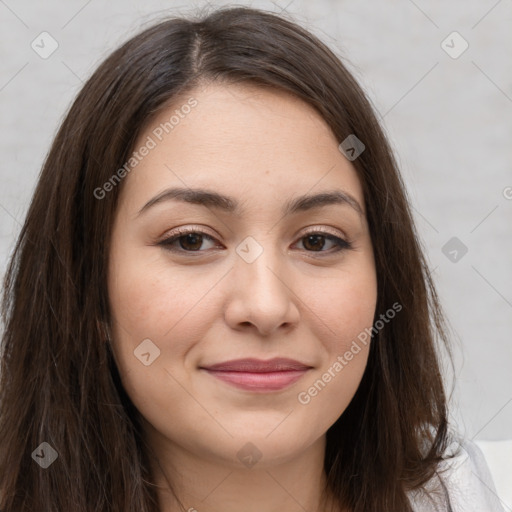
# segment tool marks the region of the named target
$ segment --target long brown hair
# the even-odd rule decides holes
[[[406,492],[420,487],[432,477],[447,445],[448,431],[446,398],[440,370],[440,348],[449,346],[439,303],[418,240],[404,186],[388,142],[363,91],[334,52],[305,29],[282,16],[248,7],[222,8],[196,18],[172,17],[145,29],[111,54],[98,68],[79,93],[61,125],[43,168],[5,276],[2,310],[4,326],[0,388],[0,508],[3,512],[50,511],[157,512],[158,500],[152,480],[147,450],[141,439],[140,418],[123,389],[99,320],[111,323],[106,283],[111,229],[122,182],[99,200],[95,192],[128,160],[140,131],[168,102],[191,91],[202,81],[245,82],[287,91],[316,108],[340,142],[353,133],[367,147],[353,163],[363,186],[378,278],[376,319],[396,302],[403,306],[399,315],[373,335],[367,367],[359,387],[349,406],[327,433],[325,465],[329,488],[340,504],[356,512],[411,511]],[[44,471],[33,460],[32,453],[45,441],[58,452],[58,460]]]

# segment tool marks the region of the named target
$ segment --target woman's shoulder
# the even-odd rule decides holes
[[[414,512],[471,512],[475,511],[496,512],[505,512],[497,495],[492,477],[483,453],[480,449],[472,440],[454,435],[452,435],[444,459],[437,469],[436,476],[425,485],[423,489],[410,492],[409,496]]]

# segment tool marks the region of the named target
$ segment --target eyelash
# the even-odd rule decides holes
[[[180,248],[178,249],[171,247],[173,243],[178,241],[181,238],[189,234],[194,234],[201,235],[215,242],[214,238],[205,232],[198,229],[190,228],[184,228],[178,230],[175,234],[160,241],[156,244],[163,247],[166,250],[170,252],[191,254],[198,253],[200,254],[206,252],[202,250],[191,251]],[[351,242],[331,234],[326,231],[320,230],[308,232],[301,236],[299,240],[312,235],[320,235],[332,241],[337,245],[337,249],[328,251],[305,251],[314,254],[328,253],[326,254],[329,255],[345,250],[351,250],[353,247]]]

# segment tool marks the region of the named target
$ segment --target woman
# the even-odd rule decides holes
[[[280,16],[249,8],[221,9],[197,21],[174,17],[138,34],[107,58],[82,89],[62,124],[44,166],[6,276],[3,307],[5,327],[0,388],[0,508],[4,511],[162,511],[334,511],[501,510],[480,452],[450,432],[438,351],[448,346],[439,304],[418,243],[403,184],[392,154],[365,94],[335,55],[312,34]]]

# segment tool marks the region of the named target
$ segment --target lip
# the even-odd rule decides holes
[[[290,371],[300,371],[308,369],[312,367],[292,359],[278,357],[268,360],[262,360],[254,358],[247,358],[228,361],[201,367],[203,369],[214,371],[239,372],[260,373],[264,373]]]
[[[270,360],[246,359],[241,359],[223,362],[200,368],[215,377],[236,387],[246,390],[264,392],[281,390],[291,385],[301,378],[312,367],[295,360],[286,358],[275,358]]]

